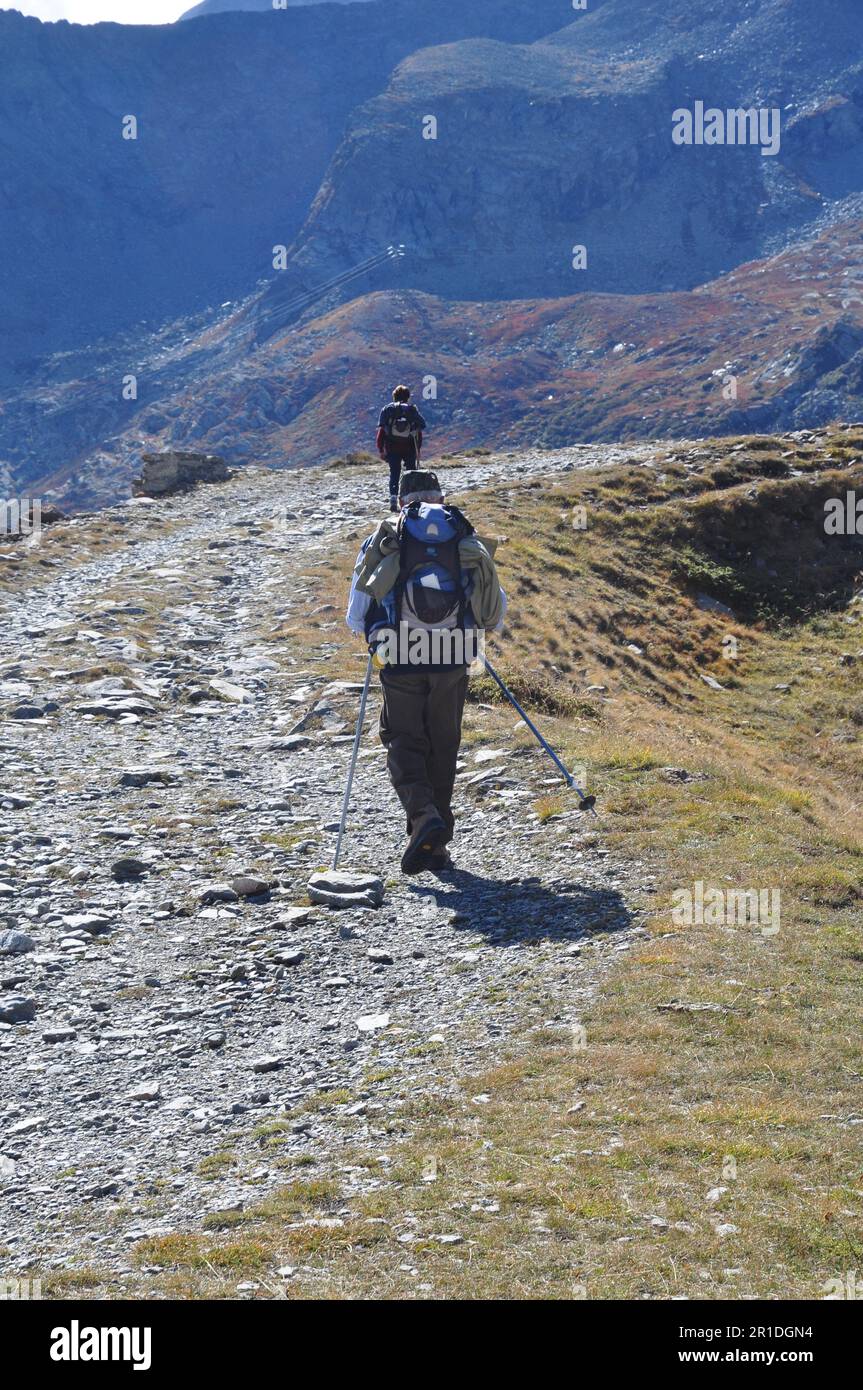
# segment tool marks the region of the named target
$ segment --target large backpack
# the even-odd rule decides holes
[[[413,407],[406,403],[399,402],[390,407],[387,421],[386,432],[389,436],[402,442],[406,442],[416,433],[415,412]]]
[[[455,506],[414,502],[403,512],[399,520],[400,562],[399,576],[395,587],[396,621],[415,619],[427,627],[464,627],[466,604],[459,553],[459,541],[473,532],[474,528]]]

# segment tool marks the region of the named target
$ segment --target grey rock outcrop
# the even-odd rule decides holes
[[[188,451],[169,450],[159,453],[146,453],[142,455],[143,467],[141,475],[132,481],[132,491],[134,496],[158,497],[184,491],[200,483],[215,483],[227,481],[232,474],[224,459],[219,456]]]

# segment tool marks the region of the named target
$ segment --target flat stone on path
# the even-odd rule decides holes
[[[209,682],[210,690],[224,700],[234,703],[248,703],[252,701],[253,697],[249,691],[229,681],[219,678],[212,678]]]
[[[0,790],[0,804],[9,809],[17,810],[26,808],[33,804],[32,799],[28,797],[7,791]]]
[[[367,953],[370,960],[375,963],[385,965],[391,965],[395,962],[393,956],[385,950],[380,948],[370,948]]]
[[[282,950],[277,952],[273,955],[273,959],[276,964],[293,967],[301,964],[304,958],[304,953],[300,950]]]
[[[381,879],[373,875],[330,870],[313,874],[309,881],[308,890],[311,900],[335,908],[366,907],[380,907],[384,897],[384,886]]]
[[[124,857],[114,863],[111,867],[111,874],[114,879],[119,882],[136,880],[148,872],[152,866],[146,862],[130,857]]]
[[[161,1087],[157,1081],[143,1083],[131,1090],[127,1092],[127,1099],[134,1101],[152,1101],[161,1098]]]
[[[282,1068],[283,1062],[281,1058],[276,1056],[268,1055],[257,1059],[252,1063],[252,1068],[255,1073],[262,1074],[278,1070]]]
[[[368,1033],[378,1031],[384,1029],[389,1026],[391,1016],[387,1013],[360,1016],[356,1021],[356,1027],[361,1032]]]
[[[301,925],[311,920],[314,910],[310,907],[303,907],[291,906],[285,910],[279,921],[279,925],[283,926],[292,927]]]

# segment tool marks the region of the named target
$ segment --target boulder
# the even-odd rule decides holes
[[[17,929],[0,930],[0,956],[7,955],[22,955],[35,950],[35,943],[29,935]]]
[[[24,703],[11,708],[9,712],[9,718],[16,720],[28,720],[43,719],[45,711],[43,706],[29,703]]]
[[[119,698],[106,697],[102,700],[84,703],[77,708],[79,713],[118,719],[128,715],[143,716],[156,713],[152,705],[137,697]]]
[[[143,787],[154,783],[169,785],[177,780],[176,775],[165,768],[134,768],[125,771],[120,775],[119,786]]]
[[[158,497],[184,491],[201,483],[214,483],[227,481],[231,476],[231,470],[220,456],[187,451],[168,450],[160,453],[146,453],[142,455],[143,468],[140,476],[132,480],[132,496]]]
[[[127,882],[137,880],[150,871],[152,866],[144,861],[138,860],[133,857],[122,857],[111,866],[111,874],[114,880],[120,882]]]
[[[7,808],[16,810],[25,809],[34,803],[31,798],[0,789],[0,804]]]
[[[205,887],[199,895],[198,900],[203,906],[219,902],[233,902],[238,900],[238,894],[228,883],[215,883]]]
[[[225,701],[233,703],[250,703],[253,699],[252,693],[242,687],[221,678],[211,678],[209,682],[210,691]]]
[[[11,1024],[33,1020],[36,1014],[36,1005],[34,999],[19,995],[10,995],[0,999],[0,1022]]]
[[[732,609],[727,605],[705,593],[701,592],[696,595],[696,602],[699,609],[703,611],[716,613],[734,619],[735,615]]]
[[[269,892],[270,886],[268,882],[256,876],[240,874],[231,879],[230,886],[234,893],[240,897],[253,897]]]

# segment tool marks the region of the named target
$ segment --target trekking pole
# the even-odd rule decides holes
[[[579,809],[585,811],[589,810],[596,814],[595,807],[596,797],[585,793],[576,783],[572,775],[539,731],[483,653],[482,658],[484,665],[499,687],[563,775],[569,787],[576,791],[579,798]]]
[[[373,663],[373,655],[370,651],[363,687],[360,706],[347,782],[344,795],[340,822],[332,867],[333,872],[338,868],[340,853],[345,827],[353,779],[363,727],[366,706]]]

